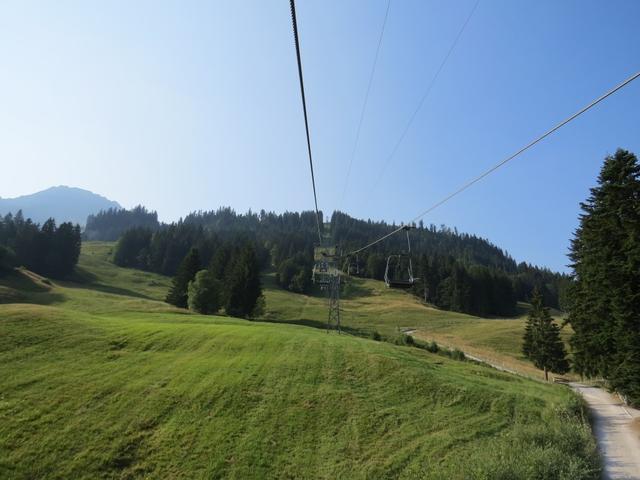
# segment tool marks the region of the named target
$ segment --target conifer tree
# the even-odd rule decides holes
[[[252,245],[248,244],[236,258],[227,279],[227,283],[228,289],[225,308],[228,314],[241,317],[246,317],[252,313],[258,301],[262,294],[259,263],[256,256],[255,250]]]
[[[582,211],[579,226],[572,241],[570,256],[574,272],[574,282],[570,291],[570,312],[568,320],[575,332],[571,341],[574,352],[574,367],[578,373],[589,377],[599,375],[608,379],[614,388],[628,397],[632,402],[640,403],[640,167],[635,155],[620,148],[614,155],[606,158],[598,178],[598,185],[592,189],[589,198],[581,205]]]
[[[188,290],[189,282],[193,280],[196,274],[200,269],[200,260],[198,250],[193,247],[182,261],[175,276],[172,281],[172,285],[168,293],[165,301],[178,307],[184,308],[188,308]]]
[[[194,279],[188,284],[188,308],[202,314],[214,314],[219,310],[220,305],[222,285],[215,277],[211,271],[207,270],[202,270],[197,272]]]
[[[548,380],[548,371],[561,374],[566,373],[569,369],[569,364],[567,360],[564,344],[560,336],[560,328],[554,321],[549,312],[548,308],[544,306],[542,294],[535,288],[532,300],[532,308],[528,317],[523,340],[523,354],[533,362],[536,367],[544,371],[545,380]]]

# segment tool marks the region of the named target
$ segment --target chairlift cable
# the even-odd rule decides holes
[[[368,102],[370,92],[377,65],[383,39],[389,11],[392,0],[388,0],[386,9],[378,41],[373,63],[368,82],[356,132],[356,136],[347,171],[345,183],[340,203],[340,210],[344,202],[349,183],[352,167],[358,147],[362,125]]]
[[[419,101],[411,116],[406,124],[402,133],[396,142],[390,154],[384,162],[372,189],[375,190],[380,182],[386,169],[394,158],[410,128],[428,97],[429,97],[434,86],[467,27],[475,12],[481,0],[476,1],[442,60],[423,95]],[[346,237],[354,227],[353,222],[344,237]]]
[[[309,160],[314,199],[318,236],[320,244],[322,244],[322,235],[320,223],[320,215],[318,206],[314,170],[310,137],[307,110],[302,67],[297,22],[295,6],[295,0],[290,0],[290,5],[294,37],[298,70],[305,126]]]
[[[380,182],[387,168],[397,153],[400,147],[422,107],[427,99],[430,95],[439,77],[473,16],[481,0],[476,1],[457,34],[431,80],[404,128],[400,136],[396,142],[390,154],[386,159],[374,184],[374,190]]]
[[[612,95],[640,77],[640,71],[634,74],[599,97],[566,119],[556,125],[508,157],[493,166],[478,176],[465,183],[459,188],[442,199],[413,218],[410,223],[416,222],[426,215],[472,186],[520,155],[544,139],[575,119]],[[358,249],[351,251],[346,255],[352,255],[360,252],[390,237],[403,229],[403,225],[385,235]]]

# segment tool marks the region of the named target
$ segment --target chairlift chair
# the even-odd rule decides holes
[[[407,289],[412,287],[418,279],[413,276],[411,253],[411,248],[409,234],[409,230],[414,227],[408,226],[404,226],[403,229],[406,233],[407,243],[408,248],[407,253],[402,253],[392,254],[388,256],[385,270],[384,279],[386,286],[390,288],[398,288]],[[407,272],[406,276],[399,273],[405,270],[405,267]]]
[[[348,261],[347,271],[348,275],[353,276],[359,277],[363,276],[363,269],[360,268],[360,264],[358,256],[356,254],[355,261],[352,257]]]
[[[312,272],[312,282],[319,285],[322,290],[326,290],[331,282],[331,277],[338,274],[337,269],[335,266],[335,247],[314,247],[314,266]]]

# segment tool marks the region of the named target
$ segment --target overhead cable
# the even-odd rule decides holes
[[[427,87],[424,93],[406,124],[400,136],[396,142],[390,154],[383,164],[377,179],[374,185],[374,190],[379,183],[383,176],[386,169],[397,153],[409,130],[430,94],[446,64],[467,27],[481,0],[476,1],[457,34]]]
[[[373,63],[368,82],[356,132],[356,136],[349,163],[344,187],[340,203],[341,207],[344,202],[349,183],[350,175],[354,159],[358,148],[361,130],[366,109],[373,80],[377,65],[379,55],[383,39],[389,11],[392,0],[388,0],[386,9],[378,41]]]
[[[520,155],[541,141],[612,95],[640,77],[640,71],[639,71],[588,104],[577,112],[559,123],[508,157],[493,166],[478,176],[470,180],[454,191],[419,214],[409,222],[414,223],[426,215],[472,186]],[[402,230],[405,226],[401,226],[396,229],[372,242],[358,249],[351,251],[346,255],[352,255],[360,252],[386,239]]]
[[[301,58],[295,4],[295,0],[290,0],[290,5],[292,20],[294,38],[295,44],[301,94],[303,109],[305,126],[309,160],[313,190],[316,218],[317,230],[320,244],[322,244],[322,235],[320,215],[318,207],[317,195],[313,163],[310,137],[307,110],[305,93]]]

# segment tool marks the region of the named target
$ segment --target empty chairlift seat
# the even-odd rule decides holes
[[[415,227],[406,226],[402,229],[406,231],[407,245],[407,253],[401,253],[393,254],[388,257],[385,270],[384,279],[386,286],[390,288],[402,288],[407,289],[412,287],[418,279],[413,276],[411,253],[411,247],[409,235],[409,230]]]

